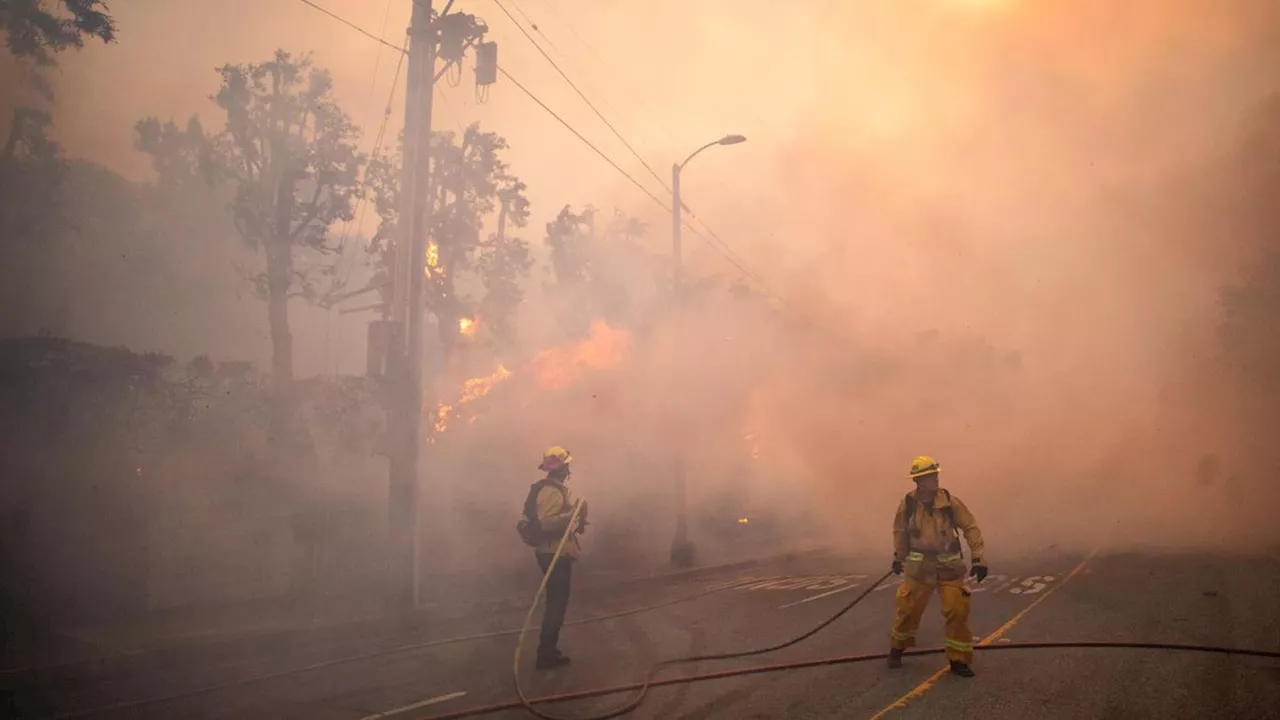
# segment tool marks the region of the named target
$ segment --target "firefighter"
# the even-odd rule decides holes
[[[939,486],[939,463],[929,456],[919,456],[911,465],[909,476],[916,484],[916,489],[906,495],[897,510],[893,525],[894,556],[892,572],[906,577],[897,590],[888,667],[901,668],[903,650],[915,646],[916,635],[922,616],[935,589],[940,594],[945,624],[945,649],[952,674],[972,678],[973,637],[968,622],[971,600],[959,537],[962,532],[970,550],[971,566],[968,575],[980,583],[988,576],[988,569],[984,561],[984,540],[973,514],[958,498]]]
[[[564,447],[553,446],[544,453],[539,469],[546,472],[546,477],[531,485],[526,505],[526,515],[536,517],[539,534],[534,543],[535,558],[542,573],[547,573],[557,548],[573,514],[573,504],[567,484],[571,476],[571,455]],[[578,535],[586,530],[586,505],[585,500],[573,533],[567,538],[560,556],[547,579],[545,607],[536,659],[537,669],[551,669],[569,664],[570,659],[558,649],[559,635],[564,622],[569,600],[573,565],[580,554]]]

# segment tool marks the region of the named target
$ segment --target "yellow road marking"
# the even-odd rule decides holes
[[[1097,554],[1100,546],[1095,548],[1057,584],[1051,587],[997,630],[978,643],[979,646],[991,645],[1016,625],[1024,616],[1083,570],[1088,562]],[[949,670],[949,665],[940,669],[934,674],[898,699],[872,716],[871,720],[878,720],[894,710],[905,708],[909,702],[922,696],[938,682]]]

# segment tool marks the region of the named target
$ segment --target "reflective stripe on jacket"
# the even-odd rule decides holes
[[[554,537],[534,548],[536,553],[554,554],[567,527],[573,512],[573,501],[568,488],[565,484],[553,481],[549,481],[547,486],[542,487],[539,491],[536,500],[537,517],[541,528]],[[580,547],[577,534],[574,533],[566,540],[561,558],[576,559],[580,553]]]
[[[931,560],[941,564],[959,563],[962,559],[960,544],[956,532],[962,532],[970,550],[971,561],[975,564],[983,564],[985,545],[981,531],[973,515],[959,499],[945,491],[939,490],[934,499],[932,507],[926,506],[918,489],[911,493],[915,500],[915,508],[909,523],[905,517],[906,499],[901,500],[896,513],[893,526],[894,560],[916,562]]]

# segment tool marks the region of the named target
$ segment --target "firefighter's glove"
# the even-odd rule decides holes
[[[982,583],[988,575],[989,571],[986,565],[980,564],[974,564],[971,569],[970,576],[976,578],[977,583]]]
[[[898,560],[894,560],[892,563],[891,570],[892,574],[897,575],[901,575],[903,572],[903,565],[902,561]]]

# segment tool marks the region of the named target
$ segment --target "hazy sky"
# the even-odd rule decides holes
[[[1172,408],[1162,399],[1216,352],[1217,297],[1245,263],[1234,234],[1223,232],[1244,122],[1268,94],[1280,90],[1280,3],[1270,0],[723,0],[503,0],[569,74],[666,181],[673,161],[724,133],[744,133],[749,143],[707,152],[687,169],[685,200],[789,301],[789,320],[817,322],[830,336],[786,358],[794,364],[761,384],[791,467],[802,467],[841,511],[856,482],[875,489],[884,505],[858,506],[882,514],[903,486],[871,483],[896,475],[916,452],[937,453],[987,518],[996,511],[1029,527],[1041,521],[1025,508],[1091,500],[1098,485],[1027,483],[1027,466],[1066,478],[1110,462],[1126,481],[1107,488],[1136,506],[1163,492],[1163,471],[1185,485],[1196,460],[1236,427],[1191,402]],[[120,42],[61,56],[56,133],[70,154],[106,164],[131,178],[147,178],[148,162],[133,149],[132,125],[146,114],[183,120],[195,112],[216,128],[217,65],[268,60],[276,48],[305,52],[333,72],[338,98],[372,142],[391,88],[395,54],[297,0],[115,0]],[[565,204],[619,207],[652,222],[648,243],[658,252],[669,244],[669,221],[653,203],[501,76],[484,105],[475,101],[469,65],[459,86],[438,85],[435,128],[450,129],[475,121],[508,137],[512,169],[528,183],[534,212],[525,238],[540,247],[544,224]],[[503,66],[656,195],[664,192],[490,0],[459,0],[454,7],[487,20]],[[917,349],[921,332],[933,329],[947,341],[978,339],[1021,354],[1024,369],[996,395]],[[698,329],[647,349],[632,369],[637,406],[685,362],[712,377],[733,360],[703,353],[717,336]],[[908,381],[878,389],[872,405],[831,385],[843,366],[842,346],[831,338],[856,342],[905,362]],[[316,0],[320,5],[400,44],[411,0]],[[293,310],[301,376],[320,371],[325,326],[312,310]],[[225,324],[250,323],[262,336],[216,355],[263,360],[268,350],[261,304],[245,299]],[[695,271],[734,273],[722,259],[692,236],[686,242]],[[367,316],[353,316],[345,326],[349,372],[358,371]],[[1205,528],[1200,497],[1185,496],[1180,520]],[[610,442],[621,442],[633,416],[610,410]],[[595,418],[555,406],[556,422],[594,424]],[[403,88],[394,96],[390,138],[400,130]],[[1097,516],[1085,512],[1068,520],[1091,532]],[[540,439],[545,415],[510,414],[520,422],[537,420]],[[1149,515],[1150,523],[1181,531],[1164,516]],[[206,342],[212,331],[185,329]],[[1234,505],[1222,520],[1237,527]],[[142,324],[125,310],[119,322]]]
[[[790,298],[819,297],[847,310],[850,325],[909,333],[934,326],[985,334],[1004,346],[1033,346],[1056,358],[1063,348],[1129,338],[1125,349],[1156,349],[1189,312],[1201,312],[1232,267],[1200,239],[1171,237],[1170,215],[1189,212],[1185,199],[1163,208],[1168,189],[1234,151],[1241,121],[1274,86],[1277,4],[1263,0],[861,0],[766,3],[753,0],[508,0],[518,19],[538,25],[534,36],[662,176],[690,150],[727,132],[745,133],[750,142],[701,155],[684,176],[685,199],[759,272]],[[267,59],[276,47],[313,52],[317,64],[332,69],[339,98],[372,143],[395,70],[394,53],[297,0],[132,0],[114,3],[120,42],[63,55],[57,106],[58,135],[71,153],[107,164],[132,177],[147,177],[147,159],[132,149],[132,123],[145,114],[183,119],[196,112],[215,125],[216,65]],[[484,105],[475,100],[469,66],[459,87],[438,86],[435,128],[454,128],[474,120],[510,139],[513,169],[529,183],[534,209],[529,239],[539,243],[544,223],[565,203],[620,207],[652,220],[651,245],[666,247],[669,223],[657,207],[502,77]],[[477,14],[489,24],[503,66],[656,194],[664,193],[490,0],[459,0],[454,9]],[[395,43],[402,41],[410,0],[324,0],[320,4]],[[734,275],[733,269],[696,238],[687,239],[695,268]],[[390,137],[399,129],[403,92],[397,87]],[[1119,354],[1118,363],[1145,362]]]

